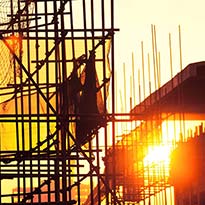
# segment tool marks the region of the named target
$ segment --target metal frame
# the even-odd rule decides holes
[[[117,32],[114,21],[114,0],[79,0],[75,1],[69,0],[17,0],[18,10],[15,14],[12,8],[14,0],[10,0],[11,7],[10,22],[5,23],[7,29],[1,29],[0,34],[1,40],[9,50],[13,57],[14,68],[19,65],[21,73],[18,77],[14,70],[14,83],[1,88],[0,96],[8,96],[8,100],[0,104],[0,122],[12,129],[5,131],[15,144],[7,146],[11,148],[0,150],[0,204],[7,204],[95,204],[168,204],[167,193],[170,189],[170,198],[173,194],[168,178],[165,174],[169,168],[165,164],[145,166],[144,158],[148,153],[148,146],[160,144],[161,136],[161,125],[163,120],[161,114],[147,116],[139,113],[116,113],[115,90],[115,32]],[[99,88],[102,92],[103,106],[101,113],[84,113],[70,112],[72,99],[69,94],[71,86],[68,82],[73,76],[73,69],[77,65],[76,74],[82,74],[90,59],[97,51],[101,54],[96,54],[95,65],[99,65],[102,76]],[[100,116],[105,124],[97,126],[86,135],[86,141],[79,141],[72,128],[83,118],[96,120]],[[116,132],[117,123],[128,122],[136,121],[134,130],[118,139]],[[20,38],[24,53],[19,57],[7,40],[8,35],[16,35]],[[112,71],[109,77],[106,72],[107,60],[107,44],[108,40],[111,45],[109,56],[110,64]],[[107,84],[111,76],[111,80],[110,87],[111,109],[108,113],[107,98]],[[5,184],[12,182],[16,188],[5,193]],[[161,106],[159,102],[154,113],[160,113]],[[31,4],[33,8],[33,13],[28,12]],[[146,108],[146,104],[142,102],[139,106]],[[111,134],[109,133],[108,124],[111,128]],[[13,109],[8,108],[12,103]],[[151,177],[154,172],[158,173]],[[166,119],[170,118],[167,114]]]
[[[105,184],[108,199],[118,203],[115,193],[108,184],[104,176],[104,172],[100,171],[100,156],[102,151],[98,143],[99,139],[98,130],[94,133],[97,144],[94,148],[89,141],[89,147],[84,150],[69,129],[69,123],[75,123],[79,115],[66,112],[69,108],[69,101],[67,93],[67,87],[63,85],[69,77],[70,67],[75,65],[76,59],[76,41],[81,41],[85,47],[82,50],[87,59],[89,55],[88,50],[93,51],[100,47],[102,58],[96,60],[101,62],[104,79],[106,78],[105,63],[105,40],[112,37],[112,49],[110,54],[113,68],[114,70],[114,42],[113,38],[114,32],[118,30],[114,28],[114,3],[112,0],[108,2],[100,1],[77,1],[78,9],[74,8],[76,2],[72,1],[32,1],[18,1],[19,8],[17,14],[13,13],[11,8],[11,19],[7,26],[7,29],[1,31],[1,39],[13,55],[15,63],[19,65],[22,73],[19,83],[18,77],[15,77],[15,81],[11,88],[1,88],[6,90],[10,100],[15,106],[15,113],[6,115],[1,115],[1,122],[13,124],[16,131],[12,133],[16,139],[16,149],[12,150],[1,150],[1,190],[3,190],[4,181],[12,180],[16,182],[16,188],[15,193],[1,193],[1,204],[6,203],[16,203],[43,203],[82,204],[82,195],[83,185],[80,183],[86,179],[92,195],[96,182]],[[22,43],[24,47],[23,60],[18,57],[4,36],[15,34],[16,32],[23,38]],[[106,91],[104,85],[102,85],[103,89],[104,107],[104,115],[107,119],[106,112]],[[77,16],[80,8],[81,9],[80,20],[83,27],[76,27],[75,22],[80,18]],[[95,8],[97,3],[101,5],[100,14],[95,13]],[[33,13],[28,13],[29,7],[33,3],[34,9]],[[95,18],[100,18],[101,26],[96,25]],[[54,96],[54,106],[51,102],[51,93],[55,93]],[[98,196],[98,202],[100,203],[101,190],[99,189]],[[107,150],[106,137],[104,138],[105,150]],[[106,17],[105,12],[111,12],[108,17]],[[26,28],[21,25],[25,20]],[[42,113],[42,102],[44,106],[44,113]],[[84,166],[90,167],[86,172]],[[42,129],[46,136],[42,137]],[[51,131],[51,127],[55,127],[54,131]],[[68,40],[71,46],[68,49]],[[106,125],[103,130],[106,134]],[[11,6],[13,5],[13,0],[11,0]],[[20,18],[23,14],[24,20]],[[25,4],[22,8],[21,4]]]

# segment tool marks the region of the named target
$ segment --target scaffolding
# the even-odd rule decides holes
[[[114,1],[83,1],[59,0],[55,1],[15,0],[1,1],[1,45],[3,49],[1,53],[1,148],[1,183],[0,187],[1,197],[0,204],[23,204],[27,203],[34,204],[82,204],[89,190],[91,194],[94,185],[104,183],[106,189],[107,201],[118,202],[115,193],[107,183],[107,179],[100,169],[100,156],[102,152],[100,144],[107,150],[107,137],[106,124],[112,115],[107,116],[106,100],[112,74],[110,68],[114,66],[114,33],[118,30],[114,28]],[[101,127],[105,135],[104,139],[99,138],[98,131]],[[98,202],[102,201],[99,196]]]
[[[185,115],[187,110],[203,118],[201,109],[197,110],[202,99],[184,107],[184,100],[188,99],[185,84],[186,80],[192,80],[199,70],[203,75],[204,63],[191,66],[147,98],[128,113],[116,113],[115,91],[115,35],[119,30],[115,28],[114,17],[114,0],[25,0],[7,0],[1,2],[0,45],[1,49],[0,54],[1,61],[0,72],[0,204],[100,204],[141,204],[145,205],[158,204],[174,205],[174,198],[173,183],[170,179],[170,162],[163,158],[153,159],[152,155],[157,150],[166,157],[177,147],[179,142],[186,142],[187,138],[183,136],[182,124],[188,118],[197,119],[191,115]],[[123,122],[134,123],[134,129],[130,129],[129,133],[117,136],[117,126]],[[179,122],[181,136],[175,133]],[[176,104],[175,100],[179,100],[177,106],[169,106]],[[108,107],[108,95],[111,103]],[[173,125],[169,127],[169,119]],[[167,133],[164,139],[164,129]],[[183,107],[183,113],[179,112]]]

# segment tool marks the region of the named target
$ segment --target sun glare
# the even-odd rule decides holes
[[[145,165],[149,165],[153,163],[155,164],[158,163],[162,163],[169,164],[170,160],[170,154],[171,150],[170,146],[166,145],[158,145],[160,146],[149,147],[148,149],[148,153],[146,157],[145,156],[144,161]]]
[[[172,151],[175,149],[179,142],[181,142],[183,136],[183,140],[186,141],[188,140],[190,136],[189,137],[188,133],[180,133],[182,132],[182,128],[180,126],[180,121],[176,120],[177,121],[167,121],[163,122],[162,126],[162,130],[161,143],[159,144],[153,144],[148,147],[147,154],[144,158],[143,161],[145,168],[145,172],[144,174],[152,175],[158,177],[162,176],[162,169],[164,174],[168,177],[169,177],[170,173],[171,160],[172,156]],[[196,132],[196,126],[198,126],[202,123],[199,121],[186,121],[184,125],[186,129],[187,130],[192,133]]]

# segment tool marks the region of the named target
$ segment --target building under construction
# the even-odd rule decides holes
[[[82,204],[86,205],[95,204],[130,204],[159,205],[163,204],[172,205],[205,204],[204,195],[203,157],[204,133],[203,121],[205,112],[204,108],[205,62],[194,63],[189,65],[164,85],[151,94],[137,105],[128,113],[117,113],[115,98],[115,35],[119,31],[114,22],[114,0],[48,0],[0,0],[0,27],[1,45],[0,56],[1,60],[0,69],[0,198],[0,204]],[[135,125],[127,134],[117,135],[117,127],[124,122]],[[194,129],[189,127],[189,123],[197,125]]]

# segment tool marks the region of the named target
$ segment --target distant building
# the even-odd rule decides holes
[[[180,144],[174,151],[172,155],[171,165],[170,182],[174,185],[175,195],[175,205],[205,205],[205,133],[200,134],[200,135],[190,139],[186,142]]]

